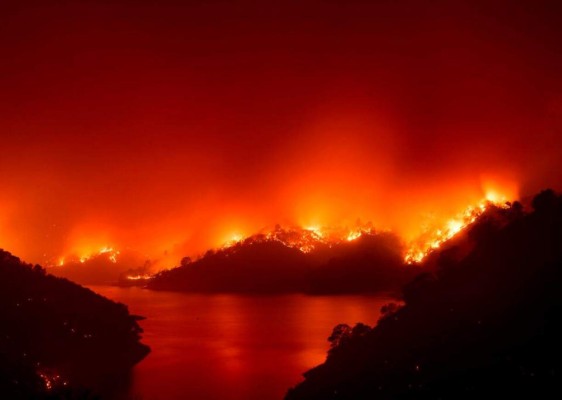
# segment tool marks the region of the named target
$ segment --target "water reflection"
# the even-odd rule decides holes
[[[145,331],[144,340],[152,349],[152,353],[134,369],[129,397],[145,400],[167,399],[234,400],[265,400],[282,398],[288,388],[301,380],[301,374],[324,360],[328,346],[327,338],[336,324],[362,322],[373,325],[378,318],[380,307],[392,299],[372,296],[324,296],[314,297],[302,295],[262,296],[216,295],[191,295],[178,293],[154,292],[133,287],[127,288],[96,286],[91,289],[109,298],[127,304],[131,312],[148,317],[141,324]]]

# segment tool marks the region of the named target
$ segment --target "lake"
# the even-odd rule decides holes
[[[327,338],[337,323],[353,324],[361,322],[371,325],[375,324],[380,314],[381,306],[394,300],[388,297],[374,296],[321,296],[291,295],[259,296],[227,295],[206,295],[151,291],[136,287],[90,286],[91,289],[113,300],[127,304],[131,313],[148,317],[140,323],[144,330],[143,341],[151,347],[152,353],[134,368],[129,398],[143,400],[164,400],[181,399],[204,400],[265,400],[282,399],[288,388],[299,382],[303,372],[323,362],[329,347]]]

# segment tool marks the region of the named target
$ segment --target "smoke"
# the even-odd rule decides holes
[[[56,261],[61,255],[91,253],[108,246],[158,259],[197,254],[228,241],[234,235],[248,235],[275,224],[350,226],[358,220],[397,232],[406,239],[414,238],[428,221],[451,216],[495,190],[510,196],[525,196],[547,186],[561,189],[562,101],[559,45],[560,29],[551,10],[539,5],[501,7],[477,2],[462,4],[351,4],[307,2],[296,9],[289,5],[272,8],[207,5],[188,6],[173,2],[157,9],[145,4],[132,7],[125,1],[110,5],[96,2],[10,10],[1,29],[6,62],[0,66],[2,151],[0,159],[0,245],[32,262]]]

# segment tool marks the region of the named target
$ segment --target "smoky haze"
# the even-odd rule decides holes
[[[274,6],[249,3],[160,2],[157,9],[152,1],[87,1],[78,5],[37,2],[35,7],[2,5],[0,41],[4,54],[0,63],[0,127],[2,134],[0,165],[0,246],[32,262],[44,262],[69,253],[91,252],[107,245],[153,257],[196,254],[229,240],[232,235],[248,235],[273,224],[322,225],[352,225],[358,218],[411,239],[429,217],[447,216],[482,198],[489,189],[520,197],[546,187],[562,188],[562,95],[559,6],[545,2],[421,2],[290,2]]]

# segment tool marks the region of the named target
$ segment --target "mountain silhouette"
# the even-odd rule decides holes
[[[306,372],[304,381],[288,391],[286,400],[343,399],[427,399],[518,398],[558,398],[562,393],[559,383],[562,375],[560,338],[562,331],[562,198],[549,189],[537,195],[532,202],[532,210],[525,212],[518,202],[505,208],[491,207],[463,234],[429,257],[422,266],[426,272],[418,276],[403,288],[404,305],[387,305],[376,327],[337,325],[329,339],[332,346],[324,363]]]
[[[113,379],[122,382],[133,366],[144,358],[149,352],[149,348],[140,342],[142,330],[138,324],[142,317],[131,315],[125,305],[116,303],[70,281],[50,275],[39,265],[29,265],[7,252],[0,249],[0,397],[8,399],[52,398],[77,398],[88,397],[91,389],[95,391]]]
[[[251,237],[230,247],[208,252],[202,257],[194,261],[185,258],[179,267],[158,273],[146,286],[150,289],[195,292],[274,293],[288,293],[295,292],[320,294],[361,293],[397,290],[417,273],[417,269],[404,265],[402,255],[402,245],[397,237],[388,233],[365,233],[355,240],[349,242],[325,243],[314,239],[308,231],[285,231],[278,227],[274,238],[263,235]],[[295,244],[298,236],[300,246],[307,246],[307,251],[303,251]]]

